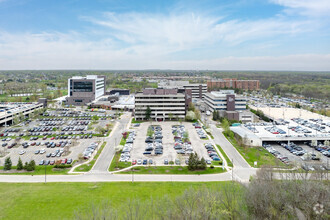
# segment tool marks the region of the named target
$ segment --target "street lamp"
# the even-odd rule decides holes
[[[46,183],[46,167],[47,165],[46,164],[44,165],[45,169],[45,185]]]

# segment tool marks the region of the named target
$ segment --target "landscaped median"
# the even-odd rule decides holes
[[[264,165],[268,165],[275,166],[284,167],[285,165],[276,158],[262,147],[250,147],[248,146],[244,147],[239,145],[234,137],[227,136],[224,131],[223,133],[224,135],[227,139],[237,150],[249,164],[250,166],[254,167],[254,162],[258,162],[256,167],[260,167]]]
[[[64,168],[55,168],[55,166],[53,165],[36,165],[34,171],[27,171],[23,170],[19,171],[15,169],[17,168],[16,166],[12,166],[11,170],[0,172],[0,175],[45,175],[45,172],[46,174],[47,175],[59,175],[68,174],[69,171],[71,167],[71,165],[63,165],[68,167]],[[4,167],[2,166],[1,165],[0,170],[2,171]],[[45,166],[46,167],[46,173],[45,171]],[[73,164],[75,162],[74,160]]]
[[[218,148],[222,155],[225,159],[227,163],[227,164],[229,167],[233,167],[232,161],[231,161],[223,150],[220,146],[221,145],[216,144],[217,149]]]
[[[190,171],[187,166],[135,166],[130,169],[123,171],[117,173],[122,174],[132,174],[132,172],[135,174],[192,174],[190,175],[197,174],[210,174],[221,173],[226,172],[226,169],[223,169],[219,167],[213,167],[215,168],[208,167],[204,170],[198,170]]]
[[[109,167],[109,171],[114,171],[126,168],[131,166],[131,162],[123,162],[119,161],[121,153],[122,153],[121,150],[120,151],[116,151],[114,156]],[[126,144],[126,140],[129,134],[129,132],[127,132],[127,135],[125,137],[123,136],[120,142],[120,145],[123,146]]]
[[[121,151],[117,151],[115,154],[109,167],[109,171],[114,171],[123,169],[131,166],[131,162],[120,162],[119,159],[120,159]]]
[[[92,160],[89,163],[83,164],[79,166],[74,169],[74,172],[87,172],[91,170],[99,156],[102,152],[107,142],[103,142],[103,143]]]

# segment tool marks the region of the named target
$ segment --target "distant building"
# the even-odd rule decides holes
[[[115,89],[111,89],[106,92],[106,95],[113,95],[117,94],[122,95],[128,95],[130,94],[130,90],[126,89],[121,89],[113,88]]]
[[[85,76],[87,77],[73,77],[69,79],[68,80],[68,96],[66,99],[66,104],[69,105],[80,105],[80,106],[84,105],[93,101],[99,97],[104,95],[105,93],[105,76],[89,75]]]
[[[136,120],[146,120],[146,112],[148,105],[151,110],[151,119],[159,121],[163,121],[171,119],[184,119],[187,111],[188,107],[192,100],[192,94],[190,89],[184,89],[180,90],[176,89],[145,89],[140,93],[135,94],[135,111],[134,115]]]
[[[192,98],[197,98],[202,99],[204,95],[207,91],[207,84],[197,83],[191,83],[188,81],[178,81],[168,80],[164,80],[159,83],[158,84],[158,88],[171,89],[191,89],[192,91]]]
[[[229,79],[231,78],[226,78],[224,79],[216,80],[212,80],[207,82],[207,87],[208,91],[216,90],[221,89],[225,89],[223,88],[230,89],[234,89],[253,90],[259,90],[260,88],[260,84],[259,80],[238,80],[235,78]]]
[[[253,114],[248,111],[246,111],[246,107],[247,101],[245,97],[234,93],[234,90],[221,90],[219,91],[213,91],[209,93],[206,93],[205,96],[204,100],[207,106],[209,111],[214,112],[214,111],[218,111],[221,117],[225,117],[229,119],[230,120],[235,120],[244,122],[248,122],[253,121]]]

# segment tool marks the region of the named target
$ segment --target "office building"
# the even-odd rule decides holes
[[[105,76],[89,75],[85,76],[87,77],[73,77],[69,79],[68,80],[68,96],[66,99],[66,104],[69,105],[80,105],[80,106],[84,105],[93,101],[99,97],[104,95],[105,93]]]
[[[206,93],[205,96],[204,100],[207,106],[207,109],[212,112],[217,111],[218,111],[221,117],[225,117],[229,119],[229,120],[233,120],[245,122],[249,122],[253,121],[253,114],[248,111],[246,111],[246,107],[247,101],[245,97],[234,93],[234,90],[221,90],[219,91],[213,91],[209,93]]]
[[[197,83],[191,83],[188,81],[180,81],[166,80],[162,80],[162,81],[158,83],[158,88],[171,89],[190,89],[192,92],[192,98],[197,99],[202,99],[207,91],[207,84]]]
[[[259,80],[238,80],[235,78],[224,78],[226,79],[212,80],[207,82],[207,87],[208,91],[212,91],[222,89],[234,89],[253,90],[259,90],[260,88],[260,84]]]
[[[184,119],[187,111],[188,107],[192,100],[192,94],[190,89],[161,89],[145,89],[140,93],[135,94],[135,111],[134,115],[136,120],[145,120],[147,107],[151,108],[151,119],[159,121],[171,120]]]

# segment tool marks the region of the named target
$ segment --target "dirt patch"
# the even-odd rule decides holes
[[[170,170],[165,170],[166,173],[170,172]]]
[[[180,171],[184,170],[182,168],[178,168],[179,172]]]

